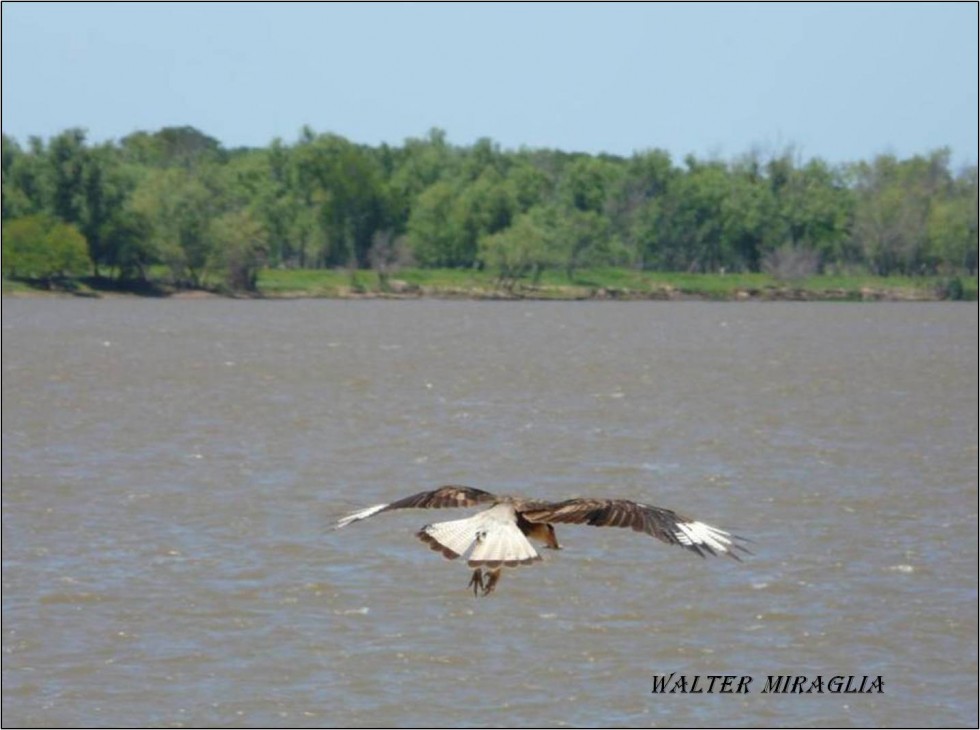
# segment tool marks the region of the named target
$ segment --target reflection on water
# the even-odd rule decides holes
[[[3,715],[4,725],[543,726],[570,725],[961,725],[977,723],[977,307],[973,305],[370,302],[98,301],[8,299],[3,302]],[[555,499],[576,495],[621,496],[670,507],[754,539],[754,556],[744,562],[705,560],[627,531],[561,525],[562,552],[506,574],[497,594],[477,601],[465,588],[469,571],[426,549],[412,534],[433,516],[416,512],[381,516],[338,532],[328,526],[345,511],[449,482]],[[768,674],[883,675],[884,694],[773,695],[759,692]],[[652,695],[651,675],[668,673],[753,675],[751,694]]]

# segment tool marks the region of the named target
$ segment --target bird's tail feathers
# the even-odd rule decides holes
[[[541,560],[540,556],[515,523],[486,519],[483,513],[467,518],[427,525],[418,533],[418,537],[450,560],[466,555],[470,567],[481,567],[494,568],[502,566],[512,567]]]

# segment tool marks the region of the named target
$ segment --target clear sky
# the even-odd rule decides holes
[[[508,150],[524,146],[628,155],[637,150],[662,148],[679,162],[685,154],[730,159],[754,149],[774,153],[791,146],[804,158],[821,157],[832,162],[867,159],[886,151],[903,157],[950,146],[954,164],[976,164],[978,152],[978,11],[976,3],[698,4],[694,3],[500,4],[235,4],[2,3],[2,127],[23,143],[31,134],[47,138],[69,127],[87,128],[91,142],[118,139],[134,131],[189,124],[231,146],[266,146],[273,138],[295,141],[303,124],[362,143],[399,145],[408,137],[424,137],[432,126],[444,129],[453,144],[468,144],[487,136]]]

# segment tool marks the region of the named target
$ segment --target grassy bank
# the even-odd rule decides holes
[[[571,278],[560,272],[545,272],[538,281],[524,280],[510,286],[503,285],[494,274],[482,271],[447,269],[405,269],[383,281],[372,271],[326,270],[264,270],[258,278],[258,293],[251,295],[268,298],[366,298],[375,297],[404,298],[529,299],[573,300],[595,299],[654,300],[704,299],[712,300],[934,301],[951,299],[978,300],[977,277],[928,277],[816,276],[788,283],[764,274],[706,274],[660,273],[611,268],[576,271]],[[182,291],[167,285],[161,275],[160,281],[135,287],[121,286],[105,279],[81,279],[64,282],[53,288],[3,278],[4,295],[41,295],[49,293],[95,296],[121,295],[164,296],[199,294],[222,294],[217,290]]]
[[[259,276],[259,292],[266,297],[422,297],[508,299],[552,299],[559,300],[608,299],[811,300],[850,301],[874,300],[925,301],[952,299],[977,300],[977,278],[909,277],[839,276],[816,276],[792,283],[782,282],[766,274],[697,274],[645,272],[627,269],[596,269],[577,271],[571,279],[561,272],[547,272],[537,281],[524,280],[511,287],[503,286],[495,275],[482,271],[442,269],[412,269],[398,272],[383,285],[374,272],[269,270]]]

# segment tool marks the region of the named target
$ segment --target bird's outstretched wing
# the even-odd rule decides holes
[[[415,494],[392,503],[375,505],[351,514],[339,520],[336,525],[338,529],[354,522],[365,519],[381,512],[399,509],[420,508],[433,508],[470,507],[478,504],[497,501],[498,497],[490,492],[470,487],[458,485],[447,485],[431,491],[426,491]]]
[[[741,543],[745,539],[679,514],[671,510],[620,499],[603,499],[578,498],[553,503],[528,505],[520,515],[532,523],[574,523],[598,526],[629,527],[638,532],[644,532],[670,544],[680,545],[702,556],[720,554],[739,560],[738,553],[750,553]]]

